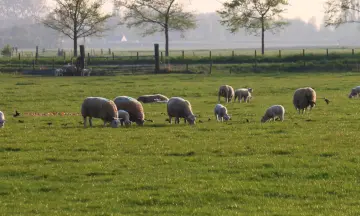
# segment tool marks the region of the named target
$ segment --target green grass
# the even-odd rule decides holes
[[[270,74],[222,75],[217,71],[212,76],[196,75],[165,75],[98,77],[63,77],[49,78],[0,75],[0,108],[7,116],[6,127],[0,130],[0,215],[232,215],[358,215],[360,210],[359,174],[360,170],[359,99],[347,99],[350,89],[358,84],[360,74],[348,73],[287,74],[283,73]],[[148,122],[144,127],[133,126],[129,128],[102,128],[102,120],[94,120],[95,127],[84,129],[80,123],[81,116],[24,116],[28,112],[65,112],[78,113],[83,99],[88,96],[100,96],[112,99],[120,95],[137,96],[152,93],[162,93],[168,96],[179,96],[190,100],[194,111],[204,123],[198,123],[192,127],[188,125],[169,125],[166,121],[166,104],[144,104],[146,119],[153,119],[153,123]],[[214,122],[213,109],[217,101],[217,88],[223,84],[229,84],[236,88],[248,86],[254,88],[253,99],[250,104],[231,103],[226,106],[233,119],[227,123]],[[291,103],[294,89],[310,85],[317,91],[318,101],[312,112],[298,116]],[[286,110],[285,121],[261,124],[260,119],[266,108],[275,104],[282,104]],[[23,114],[16,119],[11,115],[15,109]],[[331,102],[328,106],[320,97],[327,97]]]

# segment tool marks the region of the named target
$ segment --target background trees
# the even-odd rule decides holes
[[[222,10],[217,11],[222,19],[220,22],[227,27],[233,33],[237,32],[240,28],[244,28],[247,31],[251,33],[256,35],[261,34],[261,40],[262,54],[264,54],[264,39],[265,31],[270,31],[274,32],[282,28],[289,23],[282,20],[282,13],[286,10],[282,7],[288,5],[287,0],[232,0],[229,2],[224,2]]]

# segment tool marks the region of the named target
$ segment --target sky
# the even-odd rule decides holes
[[[313,17],[315,16],[317,28],[321,25],[323,21],[324,11],[324,4],[325,0],[288,0],[290,5],[287,7],[287,11],[284,15],[284,17],[289,18],[299,18],[307,22]],[[198,12],[214,12],[219,9],[221,9],[221,2],[225,2],[227,0],[178,0],[183,3],[187,9],[194,10]],[[109,1],[104,6],[105,11],[112,11],[112,7],[111,0],[107,0]],[[47,0],[50,2],[53,0]]]

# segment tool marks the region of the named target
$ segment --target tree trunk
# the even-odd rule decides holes
[[[164,29],[165,33],[165,56],[168,57],[169,55],[169,34],[167,25]]]
[[[261,21],[261,26],[262,24],[261,28],[262,26],[261,31],[261,47],[262,55],[264,55],[264,35],[265,31],[264,22],[264,18],[262,18]]]
[[[73,54],[76,58],[77,56],[77,38],[78,40],[77,35],[74,34],[73,45],[74,46],[73,49]]]

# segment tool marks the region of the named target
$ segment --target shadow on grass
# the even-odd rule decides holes
[[[195,152],[191,151],[190,152],[182,153],[169,153],[164,155],[167,156],[178,156],[183,157],[194,156],[195,154]]]

